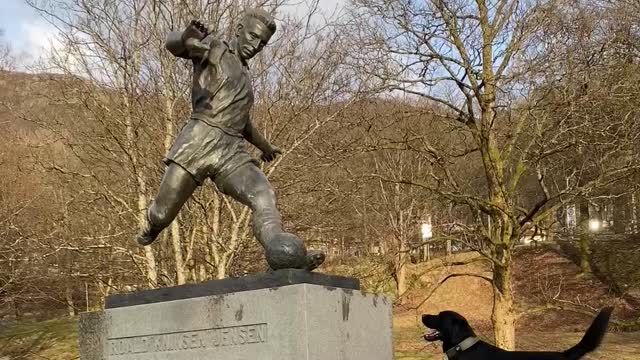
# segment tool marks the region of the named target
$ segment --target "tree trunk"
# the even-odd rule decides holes
[[[590,234],[587,232],[583,232],[580,236],[579,240],[580,260],[580,265],[581,271],[583,275],[592,275],[592,270],[590,265],[591,251],[591,243]]]
[[[89,297],[89,286],[87,282],[85,282],[85,298],[86,312],[89,312],[90,308]]]
[[[408,289],[406,278],[406,264],[402,263],[399,268],[396,275],[397,279],[397,286],[398,296],[401,296],[405,294]]]
[[[73,294],[72,289],[70,286],[66,286],[65,293],[65,297],[67,308],[67,310],[69,317],[74,317],[76,314],[73,298]]]
[[[158,279],[157,266],[154,253],[151,246],[146,246],[144,247],[147,269],[147,278],[149,287],[153,288],[157,287]],[[146,215],[146,200],[144,194],[139,194],[138,203],[138,208],[140,212],[139,222],[141,223],[146,220],[144,218]]]
[[[558,232],[559,223],[554,219],[554,214],[550,214],[550,215],[546,217],[543,221],[544,225],[545,224],[544,228],[546,231],[546,233],[544,237],[544,241],[550,243],[556,242],[555,241],[556,237],[556,233]]]
[[[631,194],[630,217],[632,218],[630,219],[632,231],[633,233],[637,233],[638,231],[638,211],[637,196],[635,192]]]
[[[211,241],[210,248],[216,268],[216,279],[223,279],[227,277],[229,269],[240,246],[242,239],[249,230],[249,226],[251,218],[251,212],[249,207],[244,206],[241,211],[239,216],[234,217],[235,222],[229,235],[224,238],[228,240],[223,244],[220,245],[218,236],[220,234],[216,228],[213,235],[215,238]]]
[[[494,335],[496,346],[508,350],[515,350],[515,332],[516,316],[513,307],[512,277],[510,259],[502,265],[494,265],[493,283],[494,298],[493,305],[492,320],[494,327]]]
[[[401,297],[408,290],[407,277],[407,271],[406,267],[408,258],[408,253],[407,248],[406,239],[402,238],[400,242],[400,247],[397,259],[398,259],[398,263],[396,267],[396,276],[398,297]]]
[[[628,208],[629,200],[627,196],[621,195],[616,198],[613,202],[613,229],[616,234],[621,234],[625,233],[628,222],[629,214]]]
[[[139,225],[142,225],[145,220],[147,203],[147,184],[145,176],[140,166],[140,155],[137,144],[139,140],[136,129],[137,125],[133,121],[130,109],[132,108],[131,102],[131,98],[134,97],[140,66],[140,51],[135,50],[131,57],[131,63],[123,69],[119,76],[119,82],[124,90],[122,96],[123,106],[127,109],[125,118],[126,150],[128,153],[130,161],[128,167],[135,179],[137,186],[138,199],[137,203],[139,215]],[[153,288],[157,287],[158,279],[155,256],[154,252],[149,246],[145,246],[144,249],[147,262],[147,277],[149,287]],[[131,35],[132,39],[139,39],[139,28],[134,28],[135,32]]]
[[[511,244],[515,244],[519,239],[516,235],[519,229],[514,229],[510,217],[502,215],[489,215],[487,227],[492,241],[488,244],[497,260],[493,267],[493,287],[494,297],[492,313],[492,321],[494,328],[494,339],[497,346],[506,350],[515,350],[515,329],[516,317],[513,307],[512,276],[511,272],[512,260],[511,255],[512,249]],[[492,199],[492,204],[499,208],[509,209],[508,192],[504,187],[505,177],[504,173],[505,169],[498,144],[496,133],[492,128],[496,115],[495,93],[496,89],[490,61],[484,60],[483,64],[484,78],[487,83],[484,100],[482,104],[482,117],[481,126],[477,142],[482,150],[482,157],[489,190],[489,198]],[[491,46],[483,46],[483,59],[491,59]],[[490,43],[485,39],[484,44]]]
[[[136,179],[137,185],[138,199],[137,203],[139,215],[138,220],[140,226],[144,225],[146,214],[147,202],[146,195],[147,191],[146,182],[144,175],[138,167],[138,154],[134,146],[136,138],[133,124],[129,115],[126,118],[126,130],[127,142],[132,164],[131,165],[131,169]],[[155,255],[150,246],[145,246],[144,249],[147,262],[147,277],[149,286],[152,288],[156,287],[158,278],[156,264]],[[128,98],[124,95],[124,100],[127,107],[129,106]]]
[[[227,276],[227,258],[226,254],[222,256],[221,256],[217,264],[216,273],[216,279],[225,279]]]
[[[168,71],[171,67],[172,63],[174,68],[175,66],[174,62],[169,62],[169,64],[164,63],[165,77],[164,92],[165,98],[164,107],[165,115],[165,119],[164,123],[165,127],[165,136],[164,141],[165,153],[170,150],[174,136],[173,111],[173,102],[175,97],[168,81],[170,74]],[[170,224],[171,237],[171,241],[174,253],[176,277],[176,281],[178,285],[186,284],[186,270],[182,249],[182,240],[180,224],[177,218]]]
[[[16,321],[20,321],[22,318],[22,311],[20,307],[19,303],[16,298],[17,297],[12,297],[11,299],[11,303],[13,308],[14,314]]]
[[[428,243],[423,246],[423,262],[428,262],[430,259],[430,243],[429,245]]]
[[[214,248],[212,244],[211,246],[206,246],[206,253],[204,257],[205,262],[199,265],[199,271],[200,281],[206,281],[211,279],[210,272],[211,264],[214,264],[213,255]],[[203,221],[202,230],[202,235],[206,245],[206,241],[212,242],[213,240],[210,234],[210,229],[206,221]],[[216,219],[213,220],[216,221]]]
[[[182,250],[182,243],[181,239],[180,226],[177,219],[172,222],[170,229],[171,231],[171,240],[174,254],[176,270],[176,280],[178,285],[186,284],[186,274],[187,270],[185,266],[184,261]]]
[[[589,215],[589,207],[587,201],[581,198],[580,203],[580,218],[579,245],[580,263],[581,271],[583,275],[592,275],[591,265],[590,267],[591,249],[590,243],[591,241],[591,235],[589,227],[590,216]]]
[[[98,306],[99,309],[104,309],[106,296],[109,296],[111,289],[112,282],[112,278],[110,277],[109,277],[106,284],[99,280],[96,283],[98,290],[99,293]]]
[[[201,282],[208,280],[206,268],[206,265],[204,264],[199,264],[198,267],[198,280]],[[207,259],[211,257],[208,254],[206,255]]]

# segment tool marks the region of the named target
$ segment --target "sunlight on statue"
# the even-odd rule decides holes
[[[245,139],[262,151],[261,161],[272,162],[282,151],[267,140],[251,125],[250,112],[254,98],[247,62],[265,47],[277,29],[273,16],[260,9],[253,9],[246,12],[235,30],[235,38],[230,42],[223,41],[212,35],[201,21],[193,20],[183,32],[170,32],[165,46],[174,56],[193,61],[192,116],[178,135],[164,161],[167,167],[155,199],[151,202],[137,240],[140,245],[151,245],[164,228],[170,225],[193,192],[206,178],[210,178],[221,192],[250,207],[253,214],[253,227],[254,235],[264,248],[267,262],[273,270],[288,268],[314,270],[326,259],[322,252],[307,251],[302,241],[296,236],[284,231],[274,192],[268,180],[256,161],[245,150]]]

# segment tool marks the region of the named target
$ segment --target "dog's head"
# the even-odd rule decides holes
[[[422,315],[422,321],[424,325],[432,331],[423,336],[425,340],[431,342],[438,341],[442,341],[444,346],[447,347],[452,346],[475,334],[468,322],[462,315],[452,311],[444,311],[436,315]]]

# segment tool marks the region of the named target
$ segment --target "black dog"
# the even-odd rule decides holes
[[[458,313],[451,311],[445,311],[435,315],[422,315],[422,321],[426,327],[435,331],[424,335],[424,339],[429,342],[438,341],[443,341],[443,350],[449,360],[578,360],[586,354],[595,350],[600,344],[605,334],[613,308],[607,306],[596,317],[580,342],[575,346],[563,352],[536,352],[506,351],[478,339],[466,319]]]

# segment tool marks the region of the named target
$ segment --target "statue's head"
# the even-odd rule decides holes
[[[268,42],[276,30],[276,24],[274,18],[268,13],[261,9],[250,9],[244,13],[243,19],[241,20],[236,29],[237,47],[237,53],[242,59],[247,60],[252,58],[261,51]]]

